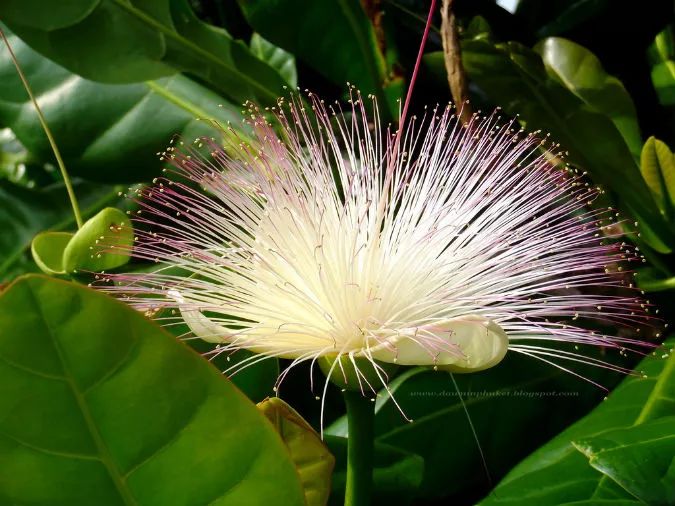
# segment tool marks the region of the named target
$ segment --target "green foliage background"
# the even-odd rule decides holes
[[[298,440],[284,440],[252,405],[270,394],[281,362],[262,362],[229,381],[217,373],[227,366],[217,360],[211,366],[168,333],[125,306],[87,288],[85,271],[118,268],[126,259],[98,260],[88,253],[100,233],[123,220],[136,204],[123,196],[162,173],[157,155],[173,137],[219,136],[215,122],[232,126],[246,136],[239,112],[246,99],[270,106],[290,88],[310,89],[328,100],[345,100],[348,83],[377,96],[385,119],[394,121],[416,57],[429,2],[415,0],[77,0],[55,3],[38,0],[0,0],[0,21],[43,110],[74,181],[74,188],[89,228],[73,236],[76,226],[51,149],[5,47],[0,48],[0,301],[0,504],[162,504],[314,504],[331,485],[326,475],[308,477],[298,463]],[[640,362],[616,357],[640,373],[627,379],[599,369],[582,372],[614,391],[609,394],[545,364],[510,356],[498,367],[480,374],[456,377],[423,369],[402,370],[390,386],[412,423],[406,423],[386,394],[377,398],[374,504],[675,505],[675,357],[668,353],[675,343],[671,337],[662,350]],[[487,112],[498,105],[529,129],[549,132],[568,154],[567,161],[605,189],[603,205],[611,205],[626,218],[624,240],[634,242],[646,258],[635,279],[666,320],[672,320],[675,264],[675,18],[671,1],[575,0],[521,0],[513,13],[488,0],[456,0],[455,7],[472,105]],[[450,100],[436,15],[412,103],[413,111]],[[340,504],[345,472],[347,430],[339,390],[328,391],[326,444],[336,459],[329,504]],[[285,383],[281,396],[318,430],[318,404],[308,386],[309,369],[298,368]],[[43,269],[53,276],[20,277]],[[306,481],[318,492],[302,495]],[[122,269],[148,268],[135,262]],[[209,348],[189,342],[199,352]]]

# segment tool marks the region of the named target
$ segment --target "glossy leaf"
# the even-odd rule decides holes
[[[621,135],[636,160],[639,158],[642,145],[642,141],[635,108],[633,101],[621,82],[604,70],[601,63],[594,54],[582,46],[564,38],[550,37],[540,41],[534,48],[540,54],[548,74],[573,93],[588,106],[610,118]]]
[[[295,469],[281,440],[257,408],[202,358],[128,306],[82,286],[43,277],[24,277],[0,294],[0,467],[0,495],[5,503],[47,505],[132,505],[254,504],[273,503],[300,505],[305,503]]]
[[[425,460],[424,479],[418,494],[429,498],[464,493],[472,489],[489,486],[489,481],[483,469],[486,465],[493,479],[502,476],[522,458],[574,420],[587,412],[601,397],[600,392],[577,379],[555,370],[550,366],[512,353],[507,355],[503,362],[494,368],[480,373],[454,376],[477,434],[477,443],[451,376],[447,373],[423,368],[410,369],[393,380],[388,386],[398,404],[412,423],[406,421],[387,393],[383,391],[377,396],[375,425],[377,441],[420,456]],[[344,436],[348,433],[344,416],[326,430],[329,434]],[[495,424],[495,413],[509,413],[503,416]],[[485,462],[481,458],[479,444],[483,451]]]
[[[335,459],[314,429],[290,406],[278,397],[270,397],[258,404],[258,408],[270,421],[280,435],[289,452],[299,474],[307,506],[323,506],[327,503],[331,488],[331,477],[335,463]]]
[[[265,39],[261,35],[254,33],[251,38],[250,45],[251,51],[260,59],[268,63],[269,65],[278,70],[279,74],[283,77],[289,86],[293,88],[297,87],[297,72],[295,62],[295,57],[290,53],[276,46]]]
[[[98,271],[112,269],[127,264],[134,238],[133,227],[130,220],[126,214],[118,209],[107,207],[85,222],[82,228],[78,230],[65,248],[63,255],[63,267],[66,272],[71,273],[79,270]]]
[[[25,263],[25,255],[30,249],[31,243],[35,235],[46,230],[54,231],[74,229],[75,224],[65,187],[59,183],[36,189],[29,189],[0,179],[0,227],[3,231],[0,235],[0,280],[8,280],[15,275],[31,267]],[[101,208],[118,200],[118,188],[76,182],[74,188],[86,219]],[[21,268],[15,269],[21,263]]]
[[[657,292],[671,289],[675,289],[675,277],[664,277],[664,274],[655,268],[645,268],[637,271],[636,278],[638,285],[642,290],[649,292]]]
[[[35,185],[35,181],[31,177],[33,170],[28,170],[33,168],[31,163],[30,156],[24,147],[9,128],[0,128],[0,179],[6,179],[14,183],[17,183],[25,187],[31,187]]]
[[[74,234],[67,232],[44,232],[37,235],[31,243],[31,253],[34,260],[38,267],[45,273],[49,275],[62,275],[66,273],[63,263],[63,254],[67,246]]]
[[[3,6],[5,10],[11,12],[17,22],[28,27],[46,30],[53,30],[65,27],[78,22],[95,9],[100,0],[81,0],[65,2],[61,3],[58,9],[46,9],[44,3],[40,0],[3,0]]]
[[[372,498],[373,504],[394,504],[398,506],[404,506],[411,503],[416,496],[424,475],[424,459],[418,455],[384,444],[376,442],[374,449],[374,460]],[[336,463],[329,506],[341,506],[344,502],[344,493],[346,481],[347,441],[346,437],[332,436],[325,436],[326,443],[335,456]]]
[[[665,106],[675,106],[675,28],[671,25],[658,34],[648,52],[649,58],[652,65],[651,74],[652,82],[657,93],[660,103]]]
[[[654,199],[662,213],[669,219],[672,219],[675,207],[675,156],[665,143],[651,136],[644,145],[642,151],[640,160],[641,162],[640,166],[642,175],[653,195]]]
[[[647,504],[675,504],[675,417],[665,417],[628,428],[605,432],[598,436],[573,442],[574,446],[589,458],[589,464],[616,482],[631,494]]]
[[[392,75],[378,43],[375,31],[359,0],[327,0],[319,2],[308,2],[301,0],[239,0],[243,13],[253,28],[265,38],[288,51],[339,86],[345,86],[347,82],[355,85],[364,94],[375,93],[380,100],[380,108],[389,107],[390,113],[398,110],[395,101],[399,96],[394,96],[389,102],[385,97],[387,88],[391,87],[398,91],[401,81]]]
[[[219,130],[203,119],[213,119],[225,125],[229,120],[236,126],[242,124],[239,110],[202,86],[187,78],[179,75],[157,81],[126,85],[113,85],[96,83],[79,77],[36,53],[16,36],[10,34],[9,39],[46,117],[70,173],[94,181],[127,182],[148,180],[160,173],[161,163],[156,153],[165,148],[173,135],[178,134],[190,141],[201,135],[218,136]],[[27,149],[35,156],[46,161],[53,160],[50,146],[5,49],[0,46],[0,122],[9,126]]]
[[[179,338],[187,338],[186,343],[196,351],[209,357],[210,362],[227,377],[248,397],[255,402],[259,402],[274,394],[273,388],[279,376],[279,359],[272,357],[262,360],[257,360],[261,356],[247,350],[241,350],[223,353],[213,356],[214,345],[200,339],[189,339],[192,335],[188,327],[184,323],[178,324],[173,323],[166,329]],[[183,273],[175,272],[176,275],[190,275]],[[164,272],[171,272],[164,266]],[[232,368],[237,371],[234,374]]]
[[[69,4],[69,18],[61,20],[58,30],[43,22],[26,24],[30,5],[19,2],[0,3],[0,19],[32,47],[43,55],[85,78],[108,83],[127,83],[158,79],[185,70],[205,80],[227,97],[241,103],[249,98],[272,104],[282,92],[284,81],[276,70],[254,56],[243,42],[234,40],[225,30],[206,24],[197,18],[186,0],[100,0],[92,7],[90,0],[75,0]]]
[[[527,506],[549,506],[586,501],[590,504],[602,504],[600,500],[631,501],[636,499],[618,484],[589,465],[586,457],[573,446],[572,441],[600,440],[605,437],[615,437],[621,429],[627,429],[675,415],[675,354],[660,350],[640,363],[637,370],[643,372],[646,377],[633,377],[625,379],[609,397],[589,415],[567,429],[531,455],[511,471],[480,505],[485,506],[508,504]],[[671,338],[666,343],[666,351],[675,346],[675,339]],[[669,452],[665,445],[662,451]]]
[[[655,204],[632,155],[621,134],[610,118],[601,111],[584,102],[557,80],[548,75],[545,66],[537,53],[518,43],[495,44],[483,38],[462,41],[463,63],[471,80],[487,93],[491,100],[512,115],[518,114],[529,131],[539,130],[549,133],[567,154],[567,160],[589,172],[595,182],[610,190],[622,208],[638,220],[642,239],[658,252],[667,253],[674,247],[674,235],[669,224],[664,220]],[[443,64],[442,54],[433,53],[425,58],[429,66],[440,69]]]

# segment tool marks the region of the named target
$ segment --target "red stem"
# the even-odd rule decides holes
[[[399,127],[395,144],[396,149],[398,146],[398,141],[405,122],[406,117],[409,105],[412,95],[413,88],[416,80],[423,55],[426,43],[432,22],[433,15],[436,5],[436,0],[431,0],[431,3],[428,15],[417,58],[411,78],[399,123]]]
[[[436,0],[431,0],[431,3],[416,62],[413,71],[399,122],[398,128],[395,137],[392,152],[387,167],[384,184],[385,194],[392,177],[393,172],[397,162],[398,152],[411,97],[414,86],[416,80],[423,55],[425,46],[432,22],[433,14],[436,7]],[[379,212],[382,212],[386,204],[387,198],[385,197],[380,201]]]

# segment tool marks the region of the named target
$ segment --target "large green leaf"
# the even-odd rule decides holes
[[[524,506],[550,506],[588,500],[588,504],[602,504],[603,499],[613,506],[626,501],[634,501],[634,497],[610,478],[589,465],[586,457],[574,447],[573,441],[598,441],[628,436],[621,429],[637,428],[648,422],[655,422],[675,415],[675,354],[660,352],[646,358],[636,369],[645,375],[628,378],[599,406],[592,413],[563,432],[531,455],[509,473],[488,498],[481,502],[482,506],[509,504]],[[671,455],[668,445],[652,447],[657,452],[664,451],[665,455],[659,453],[659,460]],[[675,337],[665,343],[667,350],[675,346]]]
[[[243,12],[249,22],[262,36],[295,55],[336,84],[343,86],[348,82],[355,85],[365,94],[375,93],[380,100],[380,107],[389,107],[389,114],[397,112],[395,100],[400,97],[394,92],[400,88],[400,80],[393,77],[378,43],[375,31],[359,0],[326,0],[318,2],[309,2],[302,0],[238,0]],[[387,101],[382,91],[392,87],[391,100]]]
[[[285,447],[271,425],[244,396],[203,359],[131,308],[91,289],[62,281],[37,276],[20,279],[0,295],[0,468],[0,500],[3,504],[86,505],[260,505],[267,504],[304,505],[304,501],[297,474]]]
[[[597,436],[573,442],[574,446],[587,456],[592,466],[615,481],[634,496],[648,504],[675,504],[675,416],[665,417],[628,428],[607,431]]]
[[[7,280],[19,273],[32,269],[30,263],[25,262],[25,257],[30,248],[31,242],[37,233],[47,230],[66,230],[75,228],[75,223],[65,187],[59,183],[37,189],[29,189],[7,181],[0,180],[0,255],[0,281]],[[76,182],[74,186],[75,192],[79,199],[85,218],[90,216],[106,205],[118,200],[117,193],[119,188]]]
[[[254,33],[251,38],[250,45],[251,50],[257,57],[266,62],[274,68],[277,69],[280,74],[292,88],[297,88],[297,71],[295,61],[295,57],[290,53],[276,46],[265,39],[261,35]]]
[[[198,121],[197,118],[214,119],[224,124],[231,120],[236,126],[242,122],[237,108],[224,102],[220,97],[186,77],[180,75],[144,83],[125,85],[113,85],[96,83],[77,76],[33,51],[14,34],[9,39],[32,87],[71,174],[99,181],[124,182],[149,180],[160,172],[161,163],[156,153],[164,149],[173,134],[180,134],[190,141],[201,135],[218,136],[218,130],[207,121]],[[12,128],[17,137],[32,154],[44,160],[52,160],[52,152],[33,107],[26,94],[5,48],[0,48],[0,122]]]
[[[550,37],[540,41],[534,48],[539,53],[549,75],[553,77],[591,108],[602,113],[610,118],[623,137],[635,159],[639,158],[642,145],[642,141],[635,108],[633,101],[621,82],[615,77],[607,73],[596,56],[586,48],[569,40],[558,37]]]
[[[673,232],[658,210],[642,177],[632,154],[617,127],[603,111],[589,102],[585,102],[548,73],[539,55],[525,46],[514,42],[495,44],[483,38],[462,41],[463,62],[471,80],[487,93],[490,99],[512,115],[518,114],[529,131],[539,130],[550,133],[568,154],[568,160],[589,173],[595,181],[611,191],[622,208],[638,220],[642,239],[658,252],[667,253],[675,246]],[[428,65],[437,69],[443,69],[442,54],[433,53],[426,56]]]
[[[508,354],[505,360],[495,368],[475,374],[455,375],[457,390],[449,373],[421,368],[408,370],[391,382],[389,388],[400,407],[413,422],[407,422],[386,392],[380,392],[376,404],[376,429],[377,441],[420,456],[424,459],[424,479],[418,494],[425,497],[440,497],[488,486],[484,464],[492,477],[502,476],[526,455],[593,407],[602,398],[598,389],[549,366],[515,354]],[[327,429],[328,434],[347,436],[346,418],[342,418]],[[464,400],[485,458],[484,463],[458,392]],[[496,422],[495,413],[504,413]]]
[[[60,13],[56,28],[48,15],[30,17],[31,3],[15,2],[0,2],[0,19],[33,48],[73,72],[86,78],[109,83],[125,83],[151,80],[171,75],[179,71],[187,71],[205,80],[226,96],[238,102],[253,99],[272,104],[283,90],[284,80],[275,69],[256,57],[243,42],[235,40],[225,31],[200,21],[189,7],[187,0],[97,0],[72,0],[65,12]],[[43,6],[39,8],[49,12],[54,10]]]
[[[186,341],[188,345],[196,351],[207,356],[213,365],[220,370],[243,392],[254,402],[259,402],[274,394],[273,388],[279,376],[279,359],[271,357],[263,360],[258,360],[261,356],[247,350],[230,351],[213,356],[214,345],[200,339],[188,339]],[[183,323],[177,323],[173,321],[167,328],[172,334],[180,338],[193,337],[190,329]],[[190,275],[191,273],[177,273],[175,275]],[[232,373],[233,366],[237,372]]]

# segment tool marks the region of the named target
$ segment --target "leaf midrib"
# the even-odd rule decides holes
[[[33,305],[39,313],[46,332],[54,346],[58,358],[62,366],[66,383],[70,386],[86,425],[99,453],[101,463],[103,464],[112,480],[115,487],[124,503],[129,506],[138,506],[138,503],[132,495],[125,483],[122,475],[115,465],[111,454],[100,433],[95,423],[85,398],[80,391],[68,366],[55,333],[49,323],[39,299],[33,290],[32,284],[28,284],[28,291],[33,301]]]
[[[248,84],[252,88],[257,90],[269,101],[273,103],[277,100],[278,96],[275,92],[262,85],[256,80],[241,72],[235,67],[231,66],[208,51],[200,47],[174,30],[157,21],[149,15],[124,0],[110,0],[115,4],[151,28],[155,29],[163,35],[173,40],[192,53],[224,69],[228,72],[235,75],[240,79]]]
[[[645,439],[638,442],[633,443],[629,444],[620,444],[604,450],[601,450],[593,454],[592,457],[596,459],[600,456],[609,453],[626,448],[633,447],[638,447],[644,445],[652,444],[657,442],[670,440],[671,439],[675,439],[675,434],[671,434],[662,436]]]
[[[675,369],[675,361],[672,357],[667,362],[665,368],[659,373],[659,378],[655,384],[638,416],[632,426],[632,428],[644,422],[649,415],[654,404],[658,399],[658,395],[661,391],[666,383],[666,379]],[[603,473],[599,480],[592,497],[599,491],[610,478],[609,476]],[[634,497],[633,494],[626,490],[620,483],[616,482],[624,490],[629,494]]]
[[[675,373],[675,359],[671,357],[666,363],[666,364],[662,371],[660,372],[659,377],[641,410],[633,426],[643,423],[653,407],[654,403],[658,400],[659,395],[662,391],[666,383],[666,378],[674,373]]]

